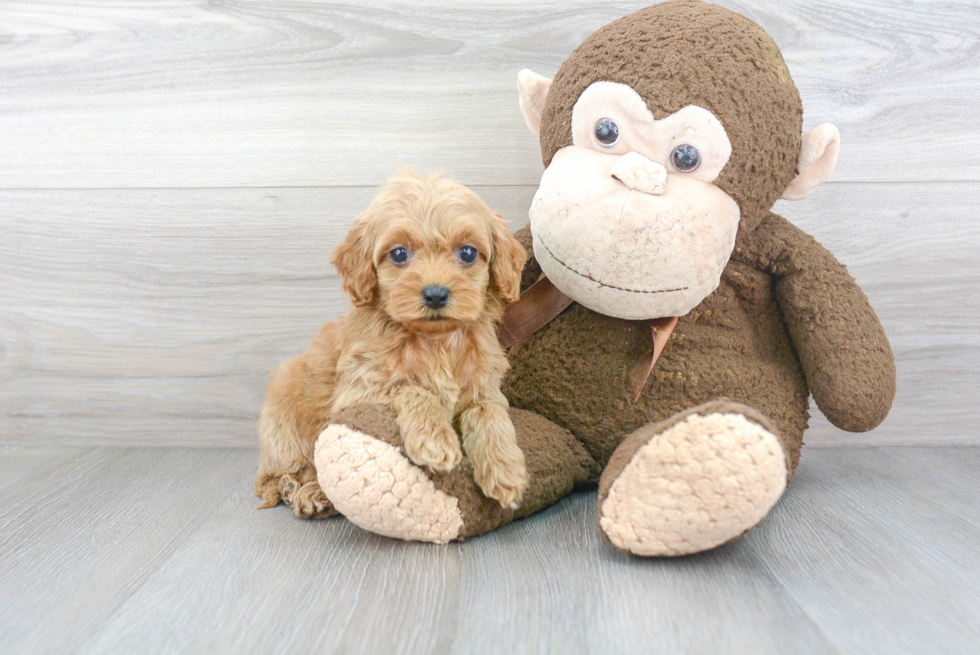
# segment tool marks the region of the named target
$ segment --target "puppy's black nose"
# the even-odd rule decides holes
[[[440,309],[446,305],[450,296],[450,292],[448,288],[441,286],[431,285],[424,288],[422,292],[423,301],[426,306],[432,309]]]

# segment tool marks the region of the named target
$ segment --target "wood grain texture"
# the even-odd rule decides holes
[[[86,447],[40,446],[34,445],[26,448],[2,447],[0,458],[0,495],[10,494],[16,486],[24,486],[31,489],[36,488],[32,480],[47,477],[54,470],[64,465],[66,461],[79,457],[90,449]]]
[[[7,2],[0,13],[0,180],[0,238],[0,442],[250,444],[268,370],[300,349],[320,324],[339,315],[346,305],[326,258],[351,221],[400,162],[427,170],[443,164],[521,226],[540,173],[537,150],[515,107],[514,75],[524,65],[550,75],[588,32],[646,3],[409,2],[335,4],[245,1],[200,4],[184,0],[150,3]],[[806,102],[808,126],[830,119],[841,127],[845,143],[835,181],[809,201],[777,207],[847,262],[881,315],[898,357],[899,397],[885,425],[867,435],[842,434],[817,414],[807,437],[810,444],[960,444],[980,442],[971,409],[979,392],[980,238],[974,212],[980,201],[980,126],[972,119],[980,94],[980,9],[971,2],[932,2],[928,9],[896,0],[796,2],[732,1],[725,4],[759,21],[781,45]]]
[[[482,644],[478,652],[503,653],[821,653],[835,652],[820,630],[762,564],[745,541],[692,557],[653,561],[618,552],[602,539],[596,528],[595,494],[581,493],[529,521],[512,524],[479,539],[479,547],[463,548],[463,567],[470,575],[462,583],[460,609],[468,616],[481,618],[459,623],[457,645]]]
[[[444,653],[451,637],[459,582],[462,576],[458,546],[443,548],[390,540],[362,531],[340,517],[310,522],[299,521],[284,507],[258,512],[251,485],[256,458],[228,498],[201,529],[184,543],[179,553],[164,562],[152,580],[135,592],[80,650],[84,653],[141,652],[147,643],[156,645],[163,653],[276,653],[280,652],[353,653]]]
[[[763,543],[754,545],[755,552],[764,553],[765,569],[788,589],[792,598],[842,653],[967,653],[980,643],[980,546],[976,506],[980,506],[977,484],[980,461],[976,449],[934,451],[929,449],[896,452],[862,449],[824,449],[805,453],[799,476],[793,478],[793,487],[762,526]],[[936,484],[938,475],[946,478],[946,484]]]
[[[254,453],[238,450],[90,449],[79,455],[55,458],[57,468],[38,468],[36,475],[3,492],[0,509],[0,653],[70,653],[129,597],[224,500],[245,471],[255,463]],[[6,459],[9,451],[2,449],[0,458]],[[42,451],[45,465],[50,454]]]
[[[350,220],[370,202],[373,189],[0,191],[0,333],[0,442],[223,444],[253,445],[255,422],[269,371],[280,361],[300,351],[322,322],[337,318],[347,305],[328,259],[329,250],[343,238]],[[820,240],[848,265],[883,320],[898,361],[899,393],[892,414],[878,430],[864,434],[842,433],[817,415],[806,439],[811,444],[980,444],[972,407],[980,392],[980,333],[980,224],[974,218],[980,202],[980,183],[919,184],[830,184],[807,202],[780,203],[777,209]],[[481,187],[477,190],[516,227],[525,222],[534,187]]]
[[[119,0],[85,3],[50,0],[4,2],[0,25],[0,186],[5,188],[377,185],[398,163],[433,168],[444,163],[467,184],[536,184],[542,170],[536,142],[527,132],[516,105],[516,73],[526,66],[550,77],[577,44],[598,27],[649,3],[645,0],[607,3],[583,0],[514,3],[489,0],[323,4],[309,1],[145,2]],[[980,99],[980,7],[971,0],[945,0],[924,5],[895,0],[856,3],[852,0],[727,0],[722,3],[760,22],[780,45],[805,101],[807,128],[828,120],[840,126],[844,142],[836,181],[980,180],[980,128],[974,114]]]
[[[255,443],[255,422],[269,372],[276,363],[302,350],[321,324],[339,317],[347,305],[329,261],[330,250],[341,242],[353,217],[369,205],[374,189],[285,189],[277,190],[236,190],[0,192],[0,429],[0,442],[30,443],[39,440],[84,443]],[[483,197],[507,216],[526,216],[533,188],[484,189]]]
[[[283,507],[258,512],[249,486],[258,452],[250,449],[118,449],[102,447],[53,457],[50,449],[0,449],[0,471],[45,460],[59,463],[13,494],[0,494],[0,644],[2,652],[157,653],[565,653],[972,653],[980,636],[980,522],[974,509],[980,501],[976,478],[980,448],[825,448],[806,451],[791,488],[765,521],[742,539],[708,553],[676,559],[645,559],[620,554],[597,535],[595,493],[579,492],[546,511],[477,539],[444,547],[394,541],[366,533],[340,518],[302,523]]]

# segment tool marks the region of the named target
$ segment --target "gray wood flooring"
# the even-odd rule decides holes
[[[257,453],[249,449],[66,447],[0,448],[0,653],[743,653],[976,653],[980,630],[980,448],[808,448],[792,486],[764,523],[739,541],[698,556],[654,561],[623,555],[601,540],[595,528],[595,494],[582,491],[537,515],[480,538],[443,547],[393,541],[364,532],[340,518],[303,523],[284,508],[256,512],[250,486]]]

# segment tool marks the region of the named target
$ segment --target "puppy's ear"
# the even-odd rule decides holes
[[[493,283],[496,288],[501,299],[506,303],[511,303],[517,301],[520,295],[520,285],[523,270],[527,256],[525,249],[515,237],[502,215],[496,213],[492,231],[493,235],[493,251],[491,263],[491,272]]]
[[[373,300],[377,279],[376,273],[373,263],[372,245],[367,236],[366,221],[357,220],[343,243],[337,247],[332,256],[331,261],[340,275],[344,290],[351,298],[354,306],[363,306],[368,304]]]

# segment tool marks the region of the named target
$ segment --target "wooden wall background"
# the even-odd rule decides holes
[[[647,2],[461,0],[454,2],[376,2],[121,0],[78,2],[0,0],[0,443],[251,445],[267,373],[277,362],[302,349],[321,322],[337,317],[346,305],[327,257],[352,219],[400,164],[431,170],[441,165],[521,226],[542,170],[535,140],[527,133],[517,107],[516,72],[526,66],[550,77],[573,48],[595,29]],[[807,441],[812,444],[979,444],[974,412],[980,392],[980,10],[975,0],[912,2],[901,0],[726,0],[722,3],[760,22],[781,46],[807,107],[805,128],[830,120],[842,130],[843,150],[833,181],[804,202],[779,204],[778,210],[834,251],[864,287],[885,324],[898,360],[899,394],[891,417],[873,433],[849,436],[815,417]]]

